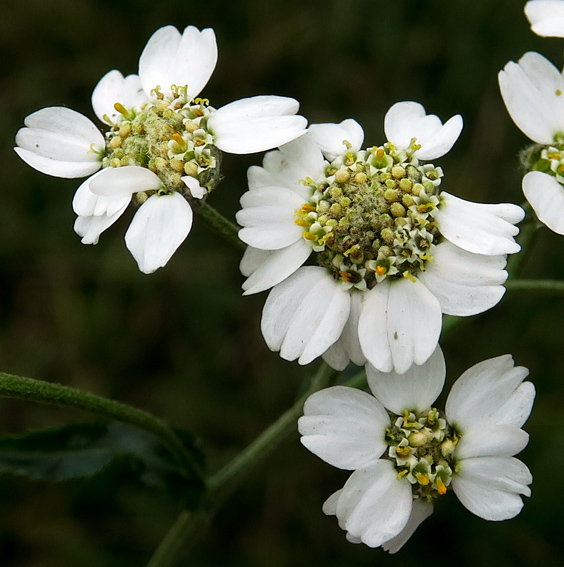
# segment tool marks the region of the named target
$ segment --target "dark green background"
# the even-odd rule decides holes
[[[95,119],[89,97],[99,78],[111,68],[135,74],[139,55],[150,35],[161,25],[214,27],[219,44],[219,63],[204,94],[217,107],[248,95],[277,94],[296,97],[311,123],[355,117],[365,128],[367,145],[383,143],[383,116],[394,101],[416,100],[444,119],[461,112],[466,126],[455,148],[439,162],[445,171],[444,190],[481,202],[523,202],[516,156],[526,140],[506,114],[497,87],[497,71],[529,50],[538,50],[560,66],[564,40],[537,38],[529,29],[519,0],[476,0],[461,2],[410,0],[286,1],[276,0],[188,1],[0,0],[0,370],[70,385],[142,407],[197,435],[213,472],[238,452],[293,402],[304,379],[315,369],[283,361],[265,347],[259,328],[260,313],[266,294],[245,298],[240,295],[239,253],[200,221],[166,267],[149,276],[140,273],[123,243],[129,213],[105,233],[96,247],[84,247],[73,231],[72,196],[80,181],[51,178],[29,169],[12,151],[13,137],[26,115],[45,106],[66,105]],[[450,493],[398,556],[347,543],[334,518],[321,514],[322,501],[343,484],[348,474],[331,468],[301,447],[296,433],[231,498],[194,546],[189,566],[301,567],[317,563],[332,567],[412,564],[422,561],[456,566],[562,565],[564,430],[563,298],[511,292],[496,308],[459,326],[442,341],[451,383],[464,369],[485,358],[512,352],[518,364],[529,367],[539,395],[527,427],[532,440],[521,456],[534,473],[533,494],[516,520],[492,524],[470,515]],[[177,504],[158,492],[144,490],[134,478],[112,469],[93,482],[57,485],[0,477],[0,564],[4,567],[136,567],[144,564],[177,515]],[[93,419],[89,416],[11,400],[0,400],[0,430],[11,433]],[[524,277],[564,278],[564,240],[542,228],[526,262]],[[245,169],[261,160],[260,155],[224,157],[224,181],[208,201],[232,219],[245,186]]]

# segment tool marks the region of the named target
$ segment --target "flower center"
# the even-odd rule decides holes
[[[141,107],[127,109],[117,102],[115,108],[122,114],[106,134],[106,154],[102,162],[102,167],[116,167],[134,165],[150,168],[161,179],[165,192],[182,192],[188,200],[193,199],[181,178],[186,175],[196,178],[201,186],[209,192],[216,186],[219,180],[220,151],[214,146],[214,136],[207,128],[208,117],[215,111],[207,99],[188,100],[185,87],[172,86],[172,95],[164,95],[157,88],[154,92],[155,98]]]
[[[431,164],[421,164],[413,154],[419,147],[414,138],[408,151],[398,151],[391,143],[359,151],[350,150],[326,165],[324,175],[315,181],[310,178],[301,181],[312,190],[310,200],[295,212],[295,223],[304,228],[303,237],[313,246],[318,264],[329,269],[348,288],[369,289],[386,278],[412,277],[425,268],[425,264],[432,260],[432,247],[439,242],[440,236],[438,225],[434,218],[441,203],[439,186],[444,172]]]
[[[550,145],[545,145],[535,144],[525,149],[521,155],[521,161],[524,167],[528,171],[539,171],[554,176],[558,182],[564,185],[564,133],[560,132],[554,135],[554,143]]]
[[[459,438],[439,412],[434,407],[417,414],[406,410],[403,416],[397,417],[386,433],[386,440],[389,446],[388,456],[396,465],[398,471],[397,480],[405,477],[412,485],[414,498],[424,498],[428,501],[446,493],[447,489],[451,482],[455,466],[453,454]],[[392,413],[392,420],[396,417]]]

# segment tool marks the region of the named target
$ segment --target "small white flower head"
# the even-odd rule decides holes
[[[379,370],[404,372],[413,364],[423,364],[435,350],[441,329],[442,313],[465,316],[479,313],[497,304],[504,292],[506,255],[520,250],[514,239],[519,230],[513,225],[523,218],[523,210],[512,204],[486,205],[467,202],[442,191],[444,171],[430,162],[448,152],[460,134],[463,119],[456,115],[443,125],[437,116],[426,114],[422,106],[412,101],[394,104],[384,118],[387,143],[361,150],[364,134],[359,124],[350,119],[338,124],[311,125],[308,134],[265,156],[263,166],[249,169],[249,191],[242,196],[237,221],[243,226],[239,237],[249,245],[240,267],[247,280],[242,286],[248,295],[273,287],[265,305],[261,327],[268,346],[286,359],[305,364],[322,355],[334,368],[342,369],[351,361],[362,366],[367,360]],[[309,258],[312,266],[302,266]]]
[[[499,82],[502,96],[510,116],[523,133],[536,143],[523,151],[521,157],[522,165],[527,172],[524,176],[522,186],[525,196],[531,205],[540,221],[558,234],[564,234],[564,76],[555,66],[538,53],[528,52],[517,63],[509,62],[499,74]],[[536,0],[533,4],[551,4],[544,0]]]
[[[93,90],[92,103],[95,114],[109,128],[104,137],[89,119],[69,109],[60,107],[45,108],[28,116],[16,137],[16,151],[24,161],[41,172],[58,177],[82,177],[97,173],[80,186],[72,205],[78,217],[74,228],[85,244],[95,244],[102,232],[117,220],[131,201],[140,207],[126,235],[126,244],[143,272],[150,273],[165,265],[188,234],[192,223],[192,205],[215,188],[220,178],[221,151],[239,154],[259,152],[288,142],[305,133],[306,119],[296,115],[299,104],[293,99],[275,96],[259,96],[236,101],[216,110],[207,99],[198,96],[209,80],[217,62],[217,45],[213,30],[187,27],[182,34],[173,25],[156,30],[140,56],[139,74],[125,77],[116,69],[107,73]]]
[[[525,4],[524,10],[525,14],[531,25],[531,30],[538,35],[544,37],[564,37],[564,0],[531,0]]]
[[[325,501],[323,512],[336,516],[349,541],[396,552],[401,548],[422,521],[432,513],[434,501],[452,489],[467,509],[483,519],[497,521],[516,517],[523,505],[521,495],[530,496],[531,475],[527,467],[514,456],[528,444],[528,434],[521,429],[531,411],[535,393],[533,383],[523,381],[529,373],[526,368],[515,366],[510,355],[484,361],[467,370],[454,385],[448,397],[444,413],[432,406],[445,384],[445,363],[439,348],[423,366],[413,366],[406,374],[382,373],[367,365],[368,382],[373,395],[347,387],[337,386],[318,392],[309,397],[304,406],[304,415],[298,422],[302,445],[333,466],[354,471],[343,487]]]

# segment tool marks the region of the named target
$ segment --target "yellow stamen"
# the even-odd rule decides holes
[[[436,479],[437,489],[437,490],[440,495],[444,495],[447,491],[447,488],[443,482],[440,478]]]
[[[378,276],[382,276],[386,274],[387,272],[387,268],[383,266],[377,266],[375,270],[375,271]]]
[[[304,238],[307,240],[313,241],[317,239],[317,236],[314,234],[307,231],[304,231],[302,234],[303,238]]]
[[[414,283],[417,283],[417,281],[415,277],[408,272],[406,271],[404,271],[402,275],[403,275],[404,278],[408,279]]]
[[[408,473],[408,471],[407,469],[403,469],[397,476],[396,479],[399,480]]]
[[[185,149],[187,145],[185,141],[179,133],[174,133],[172,136],[173,140],[177,143],[179,147],[183,150]]]
[[[352,282],[354,279],[354,275],[351,273],[347,271],[340,271],[339,273],[341,277],[341,280],[348,283]]]
[[[302,218],[295,219],[295,224],[304,228],[309,228],[311,225],[311,223],[306,220]]]
[[[401,456],[406,457],[410,455],[411,453],[411,448],[409,447],[398,447],[396,451],[397,454]]]
[[[420,473],[416,473],[415,476],[417,480],[421,485],[426,486],[428,485],[430,481],[428,476],[424,474]]]
[[[125,117],[128,117],[129,113],[129,112],[121,103],[117,102],[114,105],[115,110],[116,110]]]

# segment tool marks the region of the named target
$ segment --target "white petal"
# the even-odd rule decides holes
[[[74,212],[78,215],[83,217],[96,216],[113,216],[119,211],[123,212],[131,200],[131,192],[115,192],[114,194],[100,195],[92,192],[90,185],[94,181],[99,177],[107,177],[107,172],[111,170],[104,169],[96,173],[81,184],[75,193],[72,204]]]
[[[457,459],[465,459],[475,457],[486,457],[490,456],[501,457],[510,457],[522,451],[528,443],[529,435],[524,431],[518,427],[513,425],[487,425],[482,427],[478,426],[467,431],[462,435],[459,442],[456,447],[456,451],[455,455]]]
[[[337,502],[337,516],[351,535],[359,538],[370,547],[377,547],[398,535],[405,527],[411,514],[412,506],[412,495],[411,486],[406,479],[396,480],[397,472],[391,461],[385,460],[379,460],[374,464],[356,471],[349,477]]]
[[[248,246],[244,253],[239,266],[241,272],[245,277],[249,277],[255,271],[270,257],[271,251],[267,251],[258,249]]]
[[[324,503],[322,508],[323,512],[327,515],[336,515],[338,501],[342,493],[342,488],[331,495]]]
[[[527,2],[524,9],[526,16],[531,24],[532,31],[538,35],[544,37],[564,37],[564,3],[560,0],[543,0],[541,1],[536,0]]]
[[[520,427],[524,424],[530,415],[535,397],[535,386],[530,382],[523,382],[513,393],[511,396],[499,410],[496,424],[508,424]]]
[[[338,124],[329,123],[325,124],[313,124],[308,129],[308,133],[315,141],[328,160],[333,161],[337,156],[348,152],[348,147],[342,142],[346,141],[351,145],[353,150],[360,150],[364,140],[364,133],[362,127],[354,119],[347,119]]]
[[[345,369],[349,365],[350,359],[340,339],[332,345],[323,353],[322,358],[330,367],[336,370],[341,371]]]
[[[242,286],[245,291],[244,295],[248,295],[260,292],[270,288],[276,285],[294,273],[307,259],[310,255],[312,250],[311,246],[303,239],[300,239],[293,244],[280,250],[268,251],[260,266],[256,268]]]
[[[70,161],[62,161],[47,157],[41,156],[29,150],[26,150],[16,146],[14,149],[21,159],[39,172],[56,177],[63,178],[75,178],[88,176],[96,172],[101,166],[100,162],[96,161],[86,161],[82,162]]]
[[[123,206],[111,215],[89,216],[78,216],[74,224],[74,229],[77,234],[82,237],[80,241],[84,244],[97,244],[101,233],[111,226],[122,214],[127,207],[128,203],[125,203]]]
[[[439,302],[442,312],[450,315],[465,316],[477,314],[489,309],[498,303],[505,292],[503,285],[507,277],[507,273],[504,269],[506,262],[506,256],[488,256],[467,252],[447,241],[443,241],[433,249],[434,261],[427,264],[426,270],[418,275],[421,282],[429,289]]]
[[[94,124],[87,118],[79,113],[65,107],[49,107],[36,112],[28,116],[24,122],[26,127],[19,130],[16,136],[16,146],[15,150],[24,161],[42,173],[59,177],[69,178],[80,177],[93,174],[100,168],[100,156],[92,149],[99,150],[104,148],[104,137]]]
[[[125,166],[114,168],[106,168],[97,175],[92,177],[89,181],[89,187],[91,191],[97,195],[108,197],[116,197],[119,195],[130,195],[136,192],[158,189],[162,184],[158,176],[148,169],[140,166]]]
[[[453,479],[451,486],[462,504],[473,513],[486,520],[499,521],[512,518],[519,513],[523,505],[520,494],[530,496],[528,485],[532,482],[532,477],[527,467],[518,459],[511,457],[484,457],[464,460],[460,462],[460,469]]]
[[[537,171],[533,171],[528,173],[524,176],[522,186],[524,194],[534,210],[539,220],[552,230],[558,234],[564,235],[564,187],[551,175]]]
[[[196,178],[189,176],[184,176],[180,178],[190,191],[190,193],[193,198],[202,199],[208,192],[206,188],[200,186],[199,182]]]
[[[287,360],[299,359],[299,364],[307,364],[327,350],[338,338],[347,320],[350,303],[349,293],[321,267],[302,267],[291,276],[273,288],[268,297],[264,307],[261,325],[263,335],[270,349],[274,351],[280,350],[281,357]]]
[[[434,115],[426,115],[424,107],[418,103],[410,101],[395,103],[386,113],[384,128],[387,139],[401,149],[407,149],[410,145],[412,139],[416,137],[417,143],[422,146],[416,153],[417,157],[424,160],[428,160],[440,157],[448,152],[459,137],[463,125],[461,116],[457,115],[451,118],[443,125],[440,119]]]
[[[264,187],[259,189],[248,191],[241,197],[241,203],[244,208],[236,213],[236,218],[238,223],[244,227],[239,232],[239,238],[244,242],[255,248],[270,250],[275,250],[287,247],[302,239],[303,229],[295,223],[295,210],[300,208],[306,202],[303,198],[289,189],[281,187]]]
[[[359,321],[359,339],[364,354],[369,362],[377,369],[386,372],[393,370],[401,375],[413,364],[422,364],[429,358],[436,348],[442,325],[440,304],[433,295],[420,281],[402,278],[393,282],[383,281],[366,293],[363,309]]]
[[[528,52],[520,59],[518,64],[511,62],[507,63],[504,69],[498,75],[501,93],[509,114],[517,126],[531,139],[542,144],[548,144],[552,142],[555,134],[564,128],[564,78],[558,69],[544,57],[534,52]]]
[[[444,205],[440,209],[436,219],[439,224],[441,234],[454,244],[467,251],[478,254],[495,255],[517,253],[521,248],[513,238],[520,230],[513,224],[521,221],[524,217],[524,212],[519,206],[506,203],[500,204],[486,204],[469,202],[443,192]]]
[[[253,166],[248,169],[248,181],[250,190],[260,189],[264,187],[285,187],[290,189],[307,201],[311,194],[312,190],[300,182],[308,177],[315,178],[319,177],[325,167],[325,161],[323,155],[314,140],[308,135],[304,135],[282,146],[277,150],[267,153],[263,160],[263,167]]]
[[[359,366],[363,366],[366,362],[366,358],[363,353],[359,340],[358,328],[360,315],[362,311],[364,292],[351,292],[351,305],[348,319],[346,324],[338,341],[325,353],[323,358],[334,368],[342,370],[347,366],[350,361]]]
[[[335,386],[312,394],[306,401],[304,407],[304,415],[298,421],[298,429],[301,435],[301,443],[313,453],[331,465],[346,470],[354,470],[373,463],[383,454],[387,447],[385,439],[386,428],[390,426],[390,419],[385,409],[373,396],[355,389],[342,386]]]
[[[182,35],[174,26],[166,26],[156,31],[149,40],[141,55],[139,63],[139,74],[146,96],[151,98],[151,91],[160,85],[163,94],[170,93],[172,85],[183,86],[188,86],[188,98],[193,98],[198,95],[207,83],[215,67],[217,60],[217,46],[214,31],[208,28],[201,31],[193,26],[187,26]]]
[[[368,383],[375,397],[389,410],[398,415],[403,415],[405,409],[420,412],[429,408],[437,398],[441,392],[444,384],[446,373],[445,361],[441,350],[438,346],[432,356],[423,365],[412,365],[404,374],[380,372],[369,364],[366,367]]]
[[[92,105],[95,113],[100,120],[105,122],[105,115],[114,123],[121,114],[114,107],[115,103],[120,103],[127,109],[143,105],[148,99],[143,90],[140,79],[137,75],[128,75],[125,79],[120,71],[112,70],[102,77],[95,88],[92,95]]]
[[[413,534],[422,522],[432,514],[433,510],[433,504],[426,502],[421,499],[413,500],[413,502],[411,514],[406,525],[398,535],[383,544],[382,548],[392,554],[393,554],[400,550],[401,548]]]
[[[446,413],[449,423],[454,425],[464,434],[466,430],[474,429],[478,423],[482,426],[510,423],[504,410],[504,405],[509,402],[506,408],[510,415],[520,420],[523,414],[515,414],[515,408],[522,405],[523,394],[517,391],[519,387],[528,374],[528,370],[523,367],[515,366],[512,358],[509,354],[480,362],[463,373],[453,386],[446,402]],[[512,401],[513,396],[517,396],[515,405]]]
[[[125,236],[126,245],[136,260],[141,271],[145,273],[151,273],[166,264],[178,247],[187,236],[191,229],[193,215],[191,207],[179,193],[174,193],[170,195],[152,195],[139,209],[135,215]]]
[[[306,131],[307,121],[303,116],[294,116],[300,105],[292,98],[263,95],[236,101],[222,107],[212,114],[208,121],[208,127],[215,137],[215,143],[218,148],[223,151],[236,154],[245,154],[263,151],[285,144],[303,135]]]

